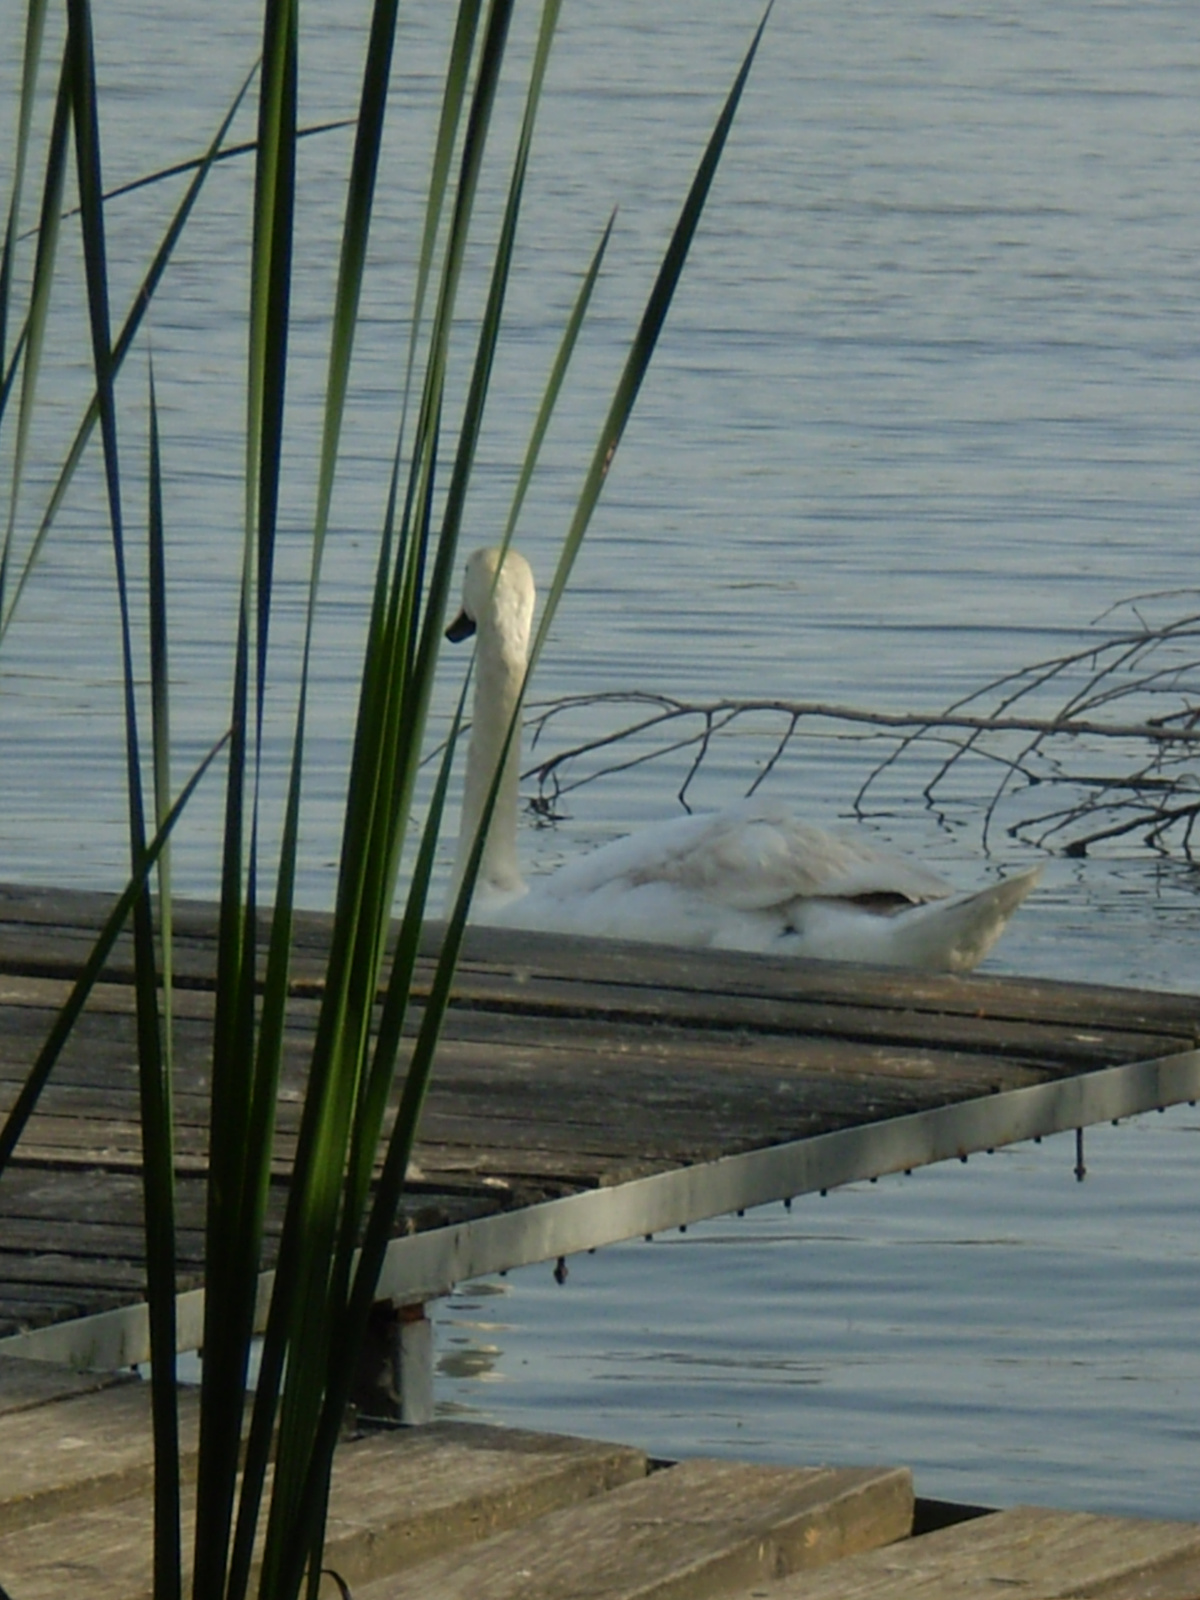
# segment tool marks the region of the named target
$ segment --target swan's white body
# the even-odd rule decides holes
[[[527,887],[521,875],[517,851],[519,750],[513,739],[486,843],[474,898],[473,920],[525,928],[965,972],[981,960],[1041,874],[1036,868],[972,893],[958,894],[940,877],[900,858],[878,852],[855,837],[816,828],[763,801],[748,801],[717,814],[676,817],[584,855]],[[533,577],[524,558],[510,548],[497,578],[498,551],[477,550],[468,561],[461,618],[451,634],[461,638],[473,622],[478,633],[477,675],[456,878],[461,876],[523,680],[534,601]]]

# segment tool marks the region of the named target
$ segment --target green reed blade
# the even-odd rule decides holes
[[[512,10],[512,0],[491,0],[480,48],[475,85],[464,133],[457,188],[444,253],[437,303],[431,322],[424,386],[412,450],[413,472],[400,531],[401,547],[407,546],[406,582],[396,588],[393,606],[403,601],[406,615],[417,616],[426,552],[424,540],[407,540],[409,510],[431,504],[436,441],[439,436],[447,362],[463,263]],[[442,617],[455,552],[440,545],[426,615]],[[421,652],[427,662],[433,658],[437,644],[430,641]],[[418,710],[409,717],[412,726],[420,725],[424,718]]]
[[[153,921],[145,878],[132,906],[140,1098],[142,1119],[147,1283],[152,1355],[152,1405],[155,1447],[154,1600],[177,1600],[181,1590],[178,1424],[174,1388],[175,1318],[175,1236],[172,1139],[164,1087]],[[68,0],[68,60],[88,304],[120,616],[126,731],[126,767],[132,871],[142,870],[147,844],[140,760],[130,608],[126,572],[116,416],[113,385],[94,54],[89,0]]]
[[[113,378],[120,370],[219,151],[221,145],[257,69],[257,64],[244,79],[202,162],[158,248],[150,268],[138,290],[112,352]],[[77,431],[28,551],[6,611],[4,604],[4,584],[0,580],[0,645],[4,638],[26,585],[36,565],[99,416],[99,395],[92,398]],[[57,231],[57,211],[51,220],[44,211],[39,241],[48,228]],[[7,547],[0,563],[7,559]]]
[[[161,452],[157,400],[152,363],[149,372],[150,441],[149,456],[148,569],[152,741],[156,828],[161,828],[171,808],[170,713],[167,598]],[[173,1023],[173,966],[170,855],[169,846],[164,847],[157,864],[163,1028],[164,1077],[167,1124],[172,1125],[171,1095]]]
[[[551,626],[579,548],[652,357],[682,271],[773,4],[770,0],[759,24],[712,133],[678,219],[618,384],[570,526],[530,652],[530,671],[535,666]]]
[[[9,210],[0,260],[0,372],[4,371],[7,348],[7,331],[15,252],[18,235],[21,200],[27,161],[37,79],[41,58],[47,0],[28,0],[22,60],[21,88]],[[0,418],[5,405],[0,397]]]
[[[172,1089],[173,973],[169,839],[165,839],[157,861],[159,892],[159,948],[161,956],[161,1029],[155,1031],[159,1049],[145,1057],[139,1047],[143,1143],[143,1179],[152,1354],[151,1376],[156,1448],[155,1599],[180,1593],[179,1451],[176,1385],[175,1272],[176,1265],[173,1097]],[[152,736],[156,827],[161,828],[170,810],[170,740],[167,623],[161,459],[157,403],[150,371],[149,570]],[[135,917],[148,898],[145,892],[135,904]]]
[[[538,412],[514,493],[512,503],[500,543],[501,549],[506,549],[512,539],[520,514],[579,334],[586,315],[617,216],[614,210],[608,221],[582,283],[558,349]]]
[[[251,1222],[263,1187],[262,1171],[271,1151],[254,1145],[257,1053],[256,1005],[258,801],[286,379],[294,203],[298,18],[294,0],[266,5],[258,127],[251,276],[245,470],[245,535],[232,713],[233,736],[226,803],[210,1129],[210,1177],[206,1231],[205,1364],[202,1387],[193,1593],[218,1599],[225,1589],[251,1331],[256,1303],[259,1241]]]
[[[395,0],[379,0],[375,8],[367,54],[343,233],[341,265],[335,299],[322,451],[298,706],[272,932],[264,993],[250,1143],[261,1155],[252,1230],[257,1250],[265,1207],[277,1076],[282,1050],[291,923],[312,634],[362,278],[365,261],[389,77],[396,12]],[[231,1592],[239,1592],[247,1580],[267,1454],[258,1447],[274,1409],[273,1385],[259,1384],[263,1400],[256,1406],[257,1432],[253,1431],[243,1483],[231,1568]],[[275,1369],[274,1359],[268,1358],[268,1372]]]
[[[47,154],[41,210],[42,224],[39,234],[30,290],[30,303],[23,334],[11,368],[14,379],[18,355],[23,356],[21,391],[4,537],[0,550],[0,620],[4,619],[9,570],[11,566],[18,504],[47,321],[59,233],[59,220],[67,162],[70,119],[69,63],[65,50]],[[1,305],[6,312],[10,284],[5,282]],[[6,244],[5,273],[11,272],[11,261]]]
[[[302,1202],[289,1212],[284,1232],[295,1218],[307,1244],[316,1244],[304,1259],[297,1253],[296,1296],[306,1301],[342,1269],[332,1262],[352,1111],[361,1074],[384,925],[390,901],[389,863],[396,855],[397,808],[390,805],[372,810],[377,822],[364,849],[353,849],[346,859],[365,894],[356,941],[358,959],[345,965],[344,951],[333,950],[301,1137],[308,1137],[304,1167],[308,1180]],[[273,1582],[278,1571],[282,1594],[292,1594],[300,1581],[305,1561],[298,1545],[283,1549],[317,1428],[332,1322],[328,1316],[308,1318],[289,1350],[288,1378],[280,1418],[282,1474],[277,1467],[264,1571]],[[460,180],[443,270],[439,307],[431,331],[432,357],[418,439],[425,446],[418,465],[426,491],[432,476],[429,418],[438,410],[453,303],[511,12],[509,0],[496,0],[488,14],[465,137]],[[377,762],[377,771],[399,773],[398,794],[410,795],[420,742],[421,714],[388,720],[403,736],[394,756]],[[411,611],[393,609],[393,622],[384,630],[385,652],[400,657],[403,637],[411,629]],[[402,577],[396,593],[415,597],[415,588]],[[424,534],[412,542],[416,561],[422,559]],[[337,1081],[343,1092],[334,1097],[329,1088]],[[274,1566],[276,1549],[281,1552],[282,1566]]]
[[[425,301],[447,189],[453,153],[461,118],[481,6],[478,0],[463,0],[459,7],[441,102],[440,117],[427,193],[425,217],[414,297],[399,433],[402,440]]]
[[[397,1117],[374,1208],[363,1243],[356,1289],[367,1301],[379,1269],[391,1226],[390,1210],[398,1196],[434,1058],[438,1034],[448,1001],[452,976],[468,914],[470,898],[507,753],[520,716],[519,708],[510,726],[468,862],[467,870],[450,918]],[[685,205],[652,294],[635,345],[606,422],[605,435],[611,439],[614,422],[619,421],[618,437],[631,410],[678,279],[762,31],[761,25],[721,115]],[[572,526],[576,549],[595,501],[587,502],[587,484]],[[562,380],[556,364],[549,388]],[[537,443],[542,421],[540,413],[533,440]],[[544,616],[539,639],[547,626]],[[585,283],[585,294],[590,294],[590,283]],[[574,342],[571,327],[566,338]]]
[[[355,1239],[346,1226],[340,1244],[342,1271],[336,1323],[330,1346],[324,1398],[298,1511],[298,1528],[312,1528],[306,1551],[303,1541],[298,1541],[292,1556],[298,1563],[308,1554],[310,1578],[319,1568],[333,1459],[378,1275],[411,1151],[419,1112],[401,1107],[393,1130],[358,1262],[351,1280]],[[394,1075],[396,1053],[411,990],[426,902],[434,865],[457,737],[462,722],[469,677],[468,673],[448,735],[424,828],[394,955],[375,1050],[373,1103],[364,1103],[356,1132],[356,1149],[368,1158],[348,1174],[348,1212],[353,1206],[356,1228],[361,1225],[383,1116]]]
[[[148,845],[142,870],[132,875],[101,927],[100,933],[31,1068],[0,1130],[0,1174],[5,1169],[33,1112],[52,1071],[85,1006],[130,915],[132,907],[197,786],[228,741],[224,734],[208,751],[187,782]]]
[[[194,172],[206,165],[208,157],[200,156],[182,160],[106,190],[102,198],[107,203],[189,172]],[[355,118],[342,118],[314,124],[296,130],[297,141],[331,132],[341,131],[355,126]],[[212,159],[212,165],[220,165],[257,152],[257,140],[246,140],[233,145],[222,145]],[[63,221],[77,215],[76,211],[68,210],[63,213]],[[257,70],[257,62],[251,71],[250,78]]]

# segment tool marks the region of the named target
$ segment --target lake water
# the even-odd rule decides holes
[[[607,487],[540,676],[544,696],[618,690],[813,700],[931,712],[1003,674],[1106,637],[1096,620],[1127,596],[1193,584],[1200,483],[1200,34],[1191,5],[1013,1],[954,6],[779,1],[656,361]],[[913,1463],[922,1492],[1003,1504],[1028,1499],[1200,1517],[1196,1114],[1185,1109],[1088,1135],[1089,1179],[1075,1184],[1073,1147],[1055,1140],[582,1259],[560,1289],[543,1269],[461,1291],[440,1322],[444,1406],[508,1420],[637,1439],[654,1450]],[[519,535],[539,574],[547,575],[614,379],[703,140],[757,20],[756,6],[567,6],[529,182],[526,223],[466,538],[482,543],[502,524],[535,401],[577,281],[612,204],[621,207],[595,309]],[[0,657],[0,839],[5,878],[93,885],[119,882],[124,848],[116,647],[103,504],[95,458],[78,481]],[[216,173],[148,322],[162,407],[172,588],[177,776],[222,727],[240,520],[240,359],[248,169],[234,162]],[[402,26],[397,80],[416,119],[393,116],[327,567],[302,894],[310,905],[329,902],[357,652],[401,382],[413,236],[441,55],[442,7],[420,4]],[[1082,860],[1049,855],[1044,884],[988,963],[991,969],[1194,990],[1197,889],[1192,868],[1125,838]],[[106,180],[117,184],[200,150],[257,49],[250,7],[127,0],[97,7]],[[327,307],[349,135],[309,139],[303,149],[276,711],[284,725],[302,599]],[[1042,794],[1016,794],[980,848],[995,765],[965,766],[940,811],[920,797],[933,755],[889,768],[863,826],[969,882],[1037,855],[1004,829]],[[20,538],[25,539],[86,393],[75,236],[68,231]],[[607,777],[572,794],[555,829],[529,830],[528,856],[540,865],[673,809],[686,757]],[[793,743],[768,785],[820,822],[839,822],[887,746],[826,728]],[[362,44],[355,6],[313,7],[302,48],[306,120],[347,114]],[[159,185],[113,203],[108,217],[119,304],[135,285],[178,192]],[[692,800],[715,805],[743,789],[772,748],[766,733],[731,730],[702,766]],[[176,882],[201,895],[215,885],[218,785],[212,783],[177,842]],[[122,379],[129,504],[140,514],[146,414],[144,357]],[[0,113],[8,162],[17,50],[0,51]],[[22,7],[0,0],[4,40],[17,39]],[[558,730],[562,745],[598,724],[583,716]]]

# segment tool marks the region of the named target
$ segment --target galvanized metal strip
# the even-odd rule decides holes
[[[763,1204],[895,1172],[1200,1098],[1200,1050],[1114,1067],[786,1143],[400,1239],[391,1245],[381,1278],[379,1295],[404,1301],[433,1298],[474,1277],[571,1254]]]
[[[751,1207],[1200,1098],[1200,1050],[1127,1064],[794,1141],[397,1239],[389,1248],[379,1286],[380,1297],[410,1303],[439,1297],[468,1279],[573,1254]],[[115,1369],[149,1359],[148,1318],[143,1303],[0,1340],[0,1353],[85,1367]],[[180,1349],[197,1347],[202,1327],[203,1293],[179,1296]],[[273,1276],[260,1279],[259,1326],[263,1326]]]

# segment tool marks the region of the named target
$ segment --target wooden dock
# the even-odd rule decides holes
[[[987,977],[958,978],[483,931],[469,938],[417,1154],[419,1164],[386,1266],[380,1294],[411,1306],[467,1278],[811,1190],[1197,1097],[1200,1087],[1200,999]],[[626,1446],[463,1424],[370,1432],[339,1447],[325,1559],[361,1600],[902,1600],[963,1600],[1015,1590],[1029,1599],[1178,1600],[1200,1596],[1200,1526],[1022,1507],[989,1514],[920,1500],[905,1469],[884,1465],[783,1467],[705,1459],[661,1464]],[[77,1592],[123,1600],[150,1594],[151,1448],[147,1389],[114,1371],[146,1356],[138,1127],[129,950],[119,947],[0,1188],[0,1594],[30,1600]],[[0,888],[0,1108],[10,1103],[108,908],[103,896]],[[214,941],[212,908],[186,905],[177,911],[177,1065],[182,1345],[195,1344],[199,1325],[206,1097]],[[320,985],[327,921],[312,915],[298,926],[273,1221],[278,1222]],[[180,1394],[185,1456],[195,1451],[196,1396]]]
[[[469,936],[417,1150],[417,1168],[385,1267],[380,1294],[406,1304],[426,1301],[466,1279],[827,1187],[1200,1097],[1200,999],[1030,980],[944,976],[478,929]],[[0,1352],[115,1370],[148,1354],[142,1293],[140,1154],[129,950],[119,946],[0,1186]],[[110,905],[107,896],[0,888],[0,1110],[12,1100]],[[212,907],[182,904],[176,908],[176,1036],[181,1290],[182,1347],[198,1344],[207,1082],[215,934]],[[281,1216],[285,1165],[296,1130],[306,1053],[319,999],[327,919],[307,914],[298,921],[273,1218]]]
[[[1186,1600],[1200,1594],[1200,1525],[1028,1508],[986,1514],[916,1499],[910,1473],[894,1467],[786,1467],[707,1459],[662,1464],[627,1446],[462,1423],[437,1423],[428,1427],[373,1432],[342,1442],[335,1463],[325,1560],[358,1600],[915,1600],[972,1600],[1013,1592],[1028,1600]],[[148,1388],[136,1381],[87,1380],[38,1363],[0,1358],[0,1587],[13,1600],[55,1600],[82,1593],[92,1600],[151,1600],[151,1453]],[[184,1392],[180,1401],[184,1457],[195,1452],[196,1394]],[[321,1590],[331,1598],[340,1592],[331,1575]],[[185,1550],[191,1537],[185,1501]]]

